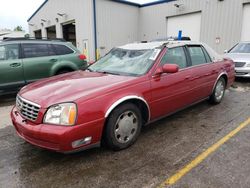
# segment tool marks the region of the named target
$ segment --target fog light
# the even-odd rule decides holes
[[[72,147],[75,148],[88,144],[90,144],[92,139],[92,137],[86,137],[86,138],[74,141],[73,143],[72,141]]]

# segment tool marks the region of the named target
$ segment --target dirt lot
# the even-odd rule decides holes
[[[190,163],[197,156],[240,125],[243,122],[250,117],[250,80],[239,79],[235,84],[234,87],[227,90],[224,100],[220,105],[213,106],[207,103],[206,101],[159,121],[144,128],[140,137],[136,144],[127,150],[116,152],[110,151],[104,148],[98,148],[75,154],[65,155],[52,152],[37,148],[25,142],[17,136],[12,126],[9,118],[9,114],[11,107],[15,102],[14,96],[4,97],[0,98],[0,116],[1,120],[0,129],[0,187],[103,187],[157,187],[168,178]],[[249,187],[250,183],[250,148],[249,144],[250,132],[250,126],[247,126],[236,135],[207,157],[202,162],[192,169],[182,178],[170,187],[205,187]]]

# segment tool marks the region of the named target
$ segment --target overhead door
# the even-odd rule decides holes
[[[201,20],[201,14],[199,11],[198,13],[194,13],[183,15],[171,17],[167,17],[167,36],[170,37],[174,37],[178,36],[178,32],[181,30],[183,34],[181,35],[186,36],[187,36],[191,38],[191,40],[198,41],[200,40],[200,36]]]
[[[246,4],[245,6],[244,4],[243,13],[243,18],[242,33],[241,40],[244,41],[250,41],[250,19],[249,21],[250,15],[250,4]]]

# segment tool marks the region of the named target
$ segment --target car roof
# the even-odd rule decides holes
[[[250,43],[250,41],[242,41],[238,43],[245,43],[243,44],[247,43]]]
[[[155,42],[141,43],[134,43],[128,44],[118,47],[119,48],[129,50],[148,50],[162,47],[164,45],[169,48],[181,46],[188,45],[186,44],[193,45],[202,45],[204,44],[200,42],[190,41],[153,41]]]
[[[213,61],[219,61],[223,59],[223,57],[216,52],[210,47],[206,44],[201,42],[189,41],[155,41],[157,42],[139,43],[135,43],[127,44],[123,46],[118,47],[118,48],[128,50],[148,50],[152,49],[161,48],[162,46],[166,46],[167,48],[171,48],[183,46],[188,45],[201,45],[206,49]]]
[[[66,41],[50,40],[18,40],[4,41],[4,40],[0,42],[0,44],[10,44],[25,43],[42,43],[49,44],[47,43],[60,44],[65,44],[70,43]]]

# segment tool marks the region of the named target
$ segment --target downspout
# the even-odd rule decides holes
[[[94,20],[94,40],[95,54],[95,60],[98,60],[99,56],[99,54],[97,46],[97,26],[96,11],[96,0],[93,0],[93,12],[94,16],[93,14],[94,18],[93,16]]]

